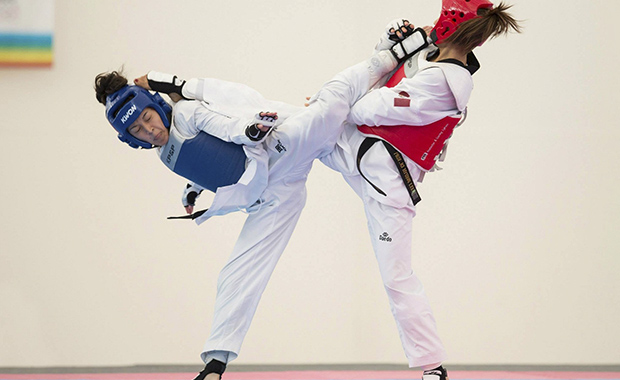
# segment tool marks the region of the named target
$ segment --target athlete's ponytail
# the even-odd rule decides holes
[[[443,42],[458,46],[467,53],[483,43],[487,40],[509,32],[512,30],[518,33],[522,32],[518,21],[506,11],[513,6],[501,2],[499,5],[493,8],[481,8],[478,13],[478,17],[465,22],[459,26],[457,30],[448,38]]]
[[[101,104],[106,105],[107,96],[112,94],[124,87],[128,82],[127,78],[123,75],[122,70],[120,72],[114,71],[107,73],[102,73],[96,76],[95,80],[95,84],[96,98]]]

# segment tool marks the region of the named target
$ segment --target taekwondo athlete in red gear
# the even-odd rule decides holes
[[[334,152],[320,160],[325,164],[340,173],[363,201],[370,235],[381,275],[405,354],[411,366],[424,369],[423,380],[447,380],[447,372],[442,364],[448,356],[438,333],[436,322],[423,286],[411,265],[412,221],[420,198],[415,187],[423,173],[432,170],[455,127],[464,115],[473,87],[472,75],[480,66],[472,51],[473,47],[466,51],[449,37],[470,20],[479,20],[494,27],[492,37],[508,31],[509,27],[497,27],[499,14],[510,8],[501,4],[492,17],[479,16],[480,9],[491,10],[494,4],[483,0],[444,0],[441,15],[428,38],[424,29],[418,28],[409,32],[423,34],[419,47],[393,74],[381,81],[387,85],[372,90],[352,107],[343,132],[339,138]],[[386,48],[389,38],[382,37],[377,49]],[[506,14],[512,20],[509,26],[518,31],[516,21]],[[483,36],[475,46],[479,45],[490,36]]]

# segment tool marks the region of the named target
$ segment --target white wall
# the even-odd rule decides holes
[[[244,220],[243,214],[218,217],[197,228],[192,222],[167,222],[165,216],[182,213],[179,199],[185,181],[166,171],[151,152],[133,151],[118,142],[91,90],[95,74],[124,66],[130,78],[152,69],[176,73],[182,77],[209,76],[246,83],[272,98],[299,104],[335,73],[367,56],[387,21],[404,15],[417,24],[430,24],[438,15],[440,0],[396,2],[389,8],[382,2],[363,0],[170,1],[56,0],[55,63],[52,69],[0,69],[0,136],[3,142],[0,195],[0,366],[76,366],[195,363],[210,326],[217,273],[226,260]],[[618,161],[619,50],[614,16],[620,12],[620,3],[614,0],[558,2],[515,0],[514,14],[525,21],[525,34],[492,41],[477,52],[484,68],[477,74],[468,123],[454,135],[444,171],[428,176],[420,188],[423,199],[414,222],[414,263],[427,288],[452,363],[573,364],[620,363],[619,238]],[[309,180],[309,200],[299,226],[263,298],[238,363],[405,363],[371,250],[361,204],[338,176],[317,162]],[[210,197],[204,195],[198,207],[208,207]]]

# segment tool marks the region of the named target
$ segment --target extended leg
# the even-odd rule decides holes
[[[236,358],[256,310],[260,299],[270,277],[295,227],[305,202],[305,179],[292,183],[271,185],[264,193],[265,197],[272,197],[273,203],[266,205],[257,212],[248,216],[239,238],[227,263],[220,273],[213,322],[210,336],[206,342],[201,357],[205,360],[209,352],[218,351],[228,351],[228,361]]]
[[[306,166],[311,164],[313,160],[324,156],[332,151],[339,135],[343,132],[346,118],[352,105],[363,96],[379,77],[387,73],[396,66],[396,62],[388,52],[383,51],[376,54],[367,60],[346,69],[324,84],[317,94],[311,99],[310,104],[305,110],[290,117],[274,131],[266,142],[269,150],[273,152],[278,152],[270,165],[272,172],[300,175],[310,169]]]

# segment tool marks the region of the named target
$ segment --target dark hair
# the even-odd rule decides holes
[[[488,39],[491,39],[503,34],[507,34],[511,30],[520,33],[521,29],[520,22],[511,16],[507,11],[513,5],[508,5],[501,1],[499,5],[493,8],[481,8],[478,13],[478,17],[467,21],[460,25],[456,31],[448,38],[443,42],[459,46],[463,51],[468,52],[472,50]]]
[[[106,100],[108,95],[112,94],[120,89],[126,85],[127,85],[128,81],[122,72],[122,70],[117,71],[107,72],[98,74],[95,79],[95,83],[94,88],[96,92],[96,98],[101,104],[106,105]]]

